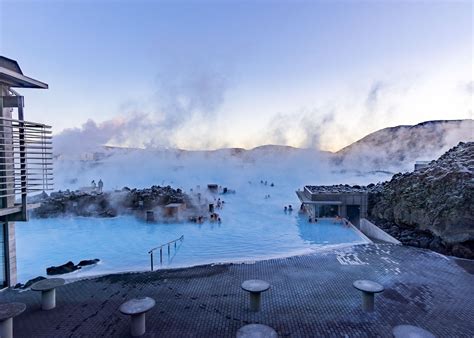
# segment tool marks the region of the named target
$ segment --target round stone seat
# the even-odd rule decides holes
[[[368,280],[358,280],[353,283],[354,287],[359,290],[364,292],[373,293],[379,293],[383,291],[384,291],[384,287],[380,284],[379,283]]]
[[[392,331],[393,335],[393,337],[398,338],[435,338],[435,336],[430,332],[426,330],[416,326],[408,325],[399,325],[394,327]]]
[[[56,308],[56,288],[65,284],[65,280],[61,278],[51,278],[49,279],[44,279],[35,283],[31,286],[31,290],[36,291],[41,291],[42,299],[42,310],[50,310]]]
[[[260,324],[249,324],[240,328],[237,332],[236,338],[277,338],[278,336],[277,332],[272,328],[266,325]]]
[[[374,306],[375,302],[374,299],[374,295],[384,291],[384,287],[380,284],[376,282],[368,280],[358,280],[353,283],[354,287],[362,292],[362,307],[364,311],[370,312],[374,311]]]
[[[54,289],[65,284],[65,280],[61,278],[51,278],[49,279],[44,279],[35,283],[31,286],[31,290],[38,291],[46,291]]]
[[[26,307],[27,306],[23,303],[15,302],[11,303],[6,303],[0,304],[0,321],[4,321],[5,320],[16,316],[20,314],[25,311]]]
[[[13,338],[13,317],[17,316],[26,310],[26,305],[22,303],[16,302],[11,303],[6,303],[0,304],[0,337],[5,338]]]
[[[261,305],[261,293],[266,291],[270,288],[270,284],[268,282],[261,280],[246,280],[241,284],[242,289],[250,293],[250,310],[256,312],[260,311]]]
[[[143,335],[146,331],[145,314],[147,312],[155,306],[155,300],[149,297],[141,297],[132,299],[122,304],[119,309],[121,313],[131,316],[131,335],[135,337]]]
[[[128,301],[124,303],[120,306],[120,310],[123,314],[130,315],[134,315],[144,313],[148,311],[156,305],[155,300],[149,297],[144,297],[140,298],[135,298]]]
[[[268,282],[261,280],[247,280],[242,283],[242,289],[249,292],[254,293],[258,293],[266,291],[270,288],[270,284]]]

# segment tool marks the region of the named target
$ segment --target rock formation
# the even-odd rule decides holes
[[[433,250],[445,254],[466,258],[474,259],[474,142],[461,143],[449,150],[438,159],[429,163],[428,167],[412,172],[395,174],[390,181],[366,186],[335,185],[331,186],[318,186],[310,187],[313,191],[341,193],[368,192],[368,219],[404,244]]]
[[[47,268],[46,271],[47,275],[56,275],[68,273],[78,270],[85,266],[94,265],[92,264],[96,264],[101,260],[96,258],[97,259],[87,260],[83,260],[81,261],[76,265],[71,261],[59,266],[52,266]]]
[[[390,181],[373,186],[369,188],[369,218],[385,230],[405,244],[426,248],[445,253],[467,258],[474,258],[474,142],[461,143],[443,155],[437,160],[433,161],[426,167],[418,171],[394,175]]]
[[[49,197],[45,194],[40,196],[38,202],[42,205],[38,208],[32,210],[32,217],[44,218],[68,215],[90,217],[113,217],[119,214],[132,213],[139,210],[147,210],[170,203],[189,203],[188,197],[179,189],[174,189],[169,186],[164,187],[156,186],[145,189],[131,189],[126,187],[118,191],[102,193],[75,191],[53,192]]]

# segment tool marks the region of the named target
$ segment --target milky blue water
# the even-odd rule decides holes
[[[24,282],[30,278],[45,274],[46,266],[59,265],[71,260],[76,263],[84,259],[100,258],[99,264],[65,276],[73,277],[121,271],[147,270],[150,266],[150,258],[148,252],[151,248],[184,235],[184,241],[175,249],[171,247],[171,256],[168,260],[167,249],[163,250],[163,265],[159,265],[159,251],[155,255],[155,267],[181,267],[209,263],[255,260],[309,253],[331,245],[343,243],[364,243],[365,241],[356,230],[337,224],[332,220],[321,220],[317,223],[308,223],[306,216],[301,216],[296,212],[285,214],[282,207],[283,195],[278,197],[279,191],[258,186],[253,189],[253,198],[244,193],[225,196],[226,206],[219,212],[222,218],[221,224],[207,222],[202,224],[188,223],[173,223],[159,224],[143,222],[132,216],[122,216],[114,218],[71,218],[33,219],[25,223],[17,223],[16,229],[18,274],[19,280]],[[287,195],[289,202],[298,209],[297,196]],[[273,192],[272,198],[267,199],[263,198],[266,192]]]

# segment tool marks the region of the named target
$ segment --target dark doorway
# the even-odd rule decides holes
[[[353,224],[358,227],[360,223],[360,205],[347,205],[347,219]]]

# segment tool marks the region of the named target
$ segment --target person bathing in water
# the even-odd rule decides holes
[[[304,212],[305,214],[304,204],[301,204],[299,211],[299,213],[303,214]]]

